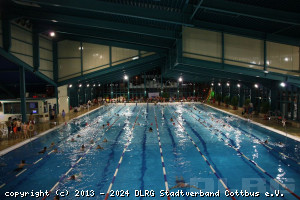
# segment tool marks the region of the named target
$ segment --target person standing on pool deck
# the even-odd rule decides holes
[[[62,116],[65,121],[65,116],[66,114],[64,110],[62,112]]]
[[[8,135],[10,136],[12,129],[12,123],[11,119],[13,118],[9,117],[8,119],[9,120],[5,122],[8,130]]]

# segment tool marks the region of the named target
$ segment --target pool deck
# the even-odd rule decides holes
[[[253,116],[251,119],[252,121],[257,123],[271,128],[277,130],[281,132],[287,133],[292,136],[295,136],[292,138],[294,138],[299,141],[300,139],[300,123],[294,121],[288,120],[287,119],[287,124],[285,128],[284,126],[283,128],[282,123],[279,123],[274,120],[265,120],[262,115],[253,115]],[[215,108],[238,116],[244,119],[248,119],[244,116],[242,116],[242,114],[243,108],[238,108],[238,110],[233,110],[232,107],[225,107],[224,105],[220,105],[220,107],[217,103],[213,104],[207,103],[206,105],[210,106]]]
[[[37,134],[28,139],[19,138],[15,139],[1,139],[0,142],[0,151],[7,149],[17,144],[21,144],[28,143],[25,141],[31,140],[37,137],[41,136],[41,134],[45,134],[48,130],[54,129],[58,127],[66,122],[70,121],[70,120],[83,115],[96,109],[102,107],[97,105],[95,106],[90,107],[90,109],[82,109],[78,112],[73,112],[73,110],[66,114],[65,119],[61,116],[61,113],[56,119],[41,123],[38,123],[36,126],[37,131],[36,129]],[[55,124],[54,122],[56,122],[56,126]]]

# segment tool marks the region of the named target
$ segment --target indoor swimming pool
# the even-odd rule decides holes
[[[49,133],[2,156],[0,162],[0,183],[1,199],[53,199],[56,193],[63,199],[173,199],[284,199],[288,200],[300,199],[300,142],[263,128],[249,122],[211,108],[202,104],[162,104],[158,105],[148,104],[116,104],[102,107],[79,118],[73,120]],[[21,160],[25,160],[26,165],[21,169],[15,170]],[[44,154],[39,153],[46,146],[47,150]],[[49,196],[40,196],[48,190]],[[99,144],[104,149],[96,149]],[[71,179],[74,174],[75,180]],[[83,144],[85,148],[81,149]]]

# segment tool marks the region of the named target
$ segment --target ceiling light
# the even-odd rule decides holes
[[[214,83],[211,83],[211,86],[214,86]]]
[[[178,81],[181,82],[183,81],[182,77],[179,77]]]
[[[230,84],[228,83],[225,85],[230,86]]]
[[[89,87],[89,84],[87,84],[87,87]]]
[[[55,20],[50,20],[54,23],[57,23],[59,21]]]
[[[100,87],[100,84],[97,85]]]
[[[254,87],[257,88],[260,86],[257,84],[255,84]]]
[[[269,73],[266,69],[264,72],[265,73],[267,73],[265,74]]]
[[[133,57],[132,60],[136,60],[139,59],[139,56],[135,56],[137,57]]]
[[[82,87],[82,84],[79,84],[79,87]]]
[[[70,84],[69,87],[70,89],[72,86],[72,84]]]
[[[237,87],[240,88],[242,86],[239,84],[237,84]]]
[[[95,87],[95,84],[93,84],[93,87]]]
[[[126,75],[124,75],[124,80],[128,80],[128,76]]]
[[[56,35],[54,31],[52,31],[49,33],[50,37],[55,37],[55,35]]]
[[[281,87],[285,87],[287,85],[283,82],[281,82],[280,85]]]
[[[290,58],[286,57],[284,59],[286,62],[290,60],[288,59]]]
[[[221,83],[218,83],[218,86],[221,86]]]

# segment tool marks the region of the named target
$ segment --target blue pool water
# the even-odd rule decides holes
[[[296,141],[237,118],[228,115],[201,104],[171,105],[125,105],[121,104],[104,107],[69,123],[1,157],[0,177],[1,193],[0,199],[16,199],[12,197],[6,197],[14,192],[30,192],[25,199],[43,199],[30,196],[39,191],[54,190],[47,199],[54,199],[54,192],[68,192],[68,196],[61,199],[104,199],[110,185],[112,190],[106,198],[110,199],[168,199],[160,193],[168,187],[172,195],[176,195],[178,191],[183,193],[178,197],[170,196],[170,199],[199,199],[200,197],[189,197],[185,195],[191,192],[220,192],[221,197],[201,197],[203,199],[297,199],[300,194],[300,143]],[[229,197],[225,195],[226,188],[232,192],[246,191],[250,193],[259,192],[260,197],[245,197],[241,196]],[[17,165],[22,160],[31,165],[25,166],[26,171],[14,172]],[[266,193],[275,194],[275,190],[284,196],[266,197]],[[38,154],[44,146],[48,147],[47,154]],[[67,180],[73,174],[79,175],[75,180]],[[59,149],[57,153],[48,154],[55,148]],[[79,151],[82,144],[86,146],[85,151]],[[105,150],[95,149],[99,143]],[[71,138],[75,138],[76,142],[70,142]],[[56,143],[54,147],[50,147],[52,142]],[[152,132],[148,131],[150,127],[154,128]],[[285,188],[274,180],[284,184]],[[105,137],[108,142],[102,142]],[[92,139],[96,142],[90,145]],[[268,144],[262,143],[268,139]],[[105,124],[105,130],[101,127]],[[21,199],[20,194],[17,199]],[[110,126],[106,125],[109,121]]]

